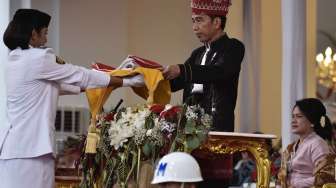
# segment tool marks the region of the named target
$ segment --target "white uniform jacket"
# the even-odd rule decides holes
[[[44,49],[36,48],[32,48],[24,50],[18,48],[10,52],[8,61],[5,67],[6,74],[5,79],[7,90],[7,110],[8,122],[0,122],[0,159],[27,158],[35,157],[50,153],[55,153],[54,137],[55,133],[54,125],[59,94],[63,85],[73,85],[82,88],[91,88],[104,87],[108,85],[110,78],[107,74],[68,64],[61,65],[56,63],[56,58],[52,49],[48,48]]]

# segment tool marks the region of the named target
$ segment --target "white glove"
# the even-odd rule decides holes
[[[134,62],[134,59],[127,57],[117,68],[118,70],[123,69],[133,69],[137,66]]]
[[[121,86],[126,87],[141,87],[145,86],[144,78],[143,75],[140,74],[130,77],[123,78],[123,85]]]

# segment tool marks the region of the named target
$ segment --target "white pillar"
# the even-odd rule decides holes
[[[304,97],[305,97],[306,76],[306,0],[282,0],[282,29],[283,33],[282,44],[283,55],[282,74],[282,144],[284,148],[293,141],[293,136],[291,133],[291,116],[292,108],[295,103],[295,101]]]
[[[21,8],[31,8],[31,0],[21,0]]]
[[[33,0],[10,0],[10,5],[9,3],[10,7],[9,5],[10,9],[10,18],[12,18],[17,9],[24,8],[31,8],[31,1]]]
[[[4,64],[6,60],[7,62],[8,53],[8,49],[4,44],[2,41],[3,35],[4,32],[9,22],[10,18],[10,0],[1,0],[0,7],[0,32],[1,36],[0,49],[0,125],[1,127],[1,122],[4,122],[6,117],[6,88],[4,78],[5,71],[4,70]]]
[[[242,65],[241,79],[240,86],[241,93],[240,100],[240,124],[241,124],[239,132],[249,132],[260,131],[260,105],[260,92],[260,65],[260,32],[261,22],[260,24],[261,17],[260,13],[261,9],[261,4],[260,0],[256,0],[252,1],[248,0],[244,0],[244,20],[244,36],[245,54],[244,61]]]
[[[60,36],[59,32],[60,24],[60,1],[58,0],[53,0],[52,3],[52,18],[53,20],[50,26],[53,31],[53,36],[52,34],[51,40],[53,41],[52,46],[55,51],[56,54],[59,54],[60,42]]]

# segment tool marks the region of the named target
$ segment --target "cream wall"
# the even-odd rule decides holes
[[[60,0],[60,34],[60,56],[64,58],[67,62],[87,67],[89,67],[93,61],[97,61],[117,67],[127,54],[128,33],[127,22],[128,16],[127,1],[121,0],[102,0],[96,1],[86,0],[78,1]],[[86,96],[82,94],[79,96],[73,96],[61,97],[60,104],[62,106],[87,106]],[[109,100],[109,101],[105,107],[110,108],[116,104],[120,98],[124,98],[125,90],[123,89],[114,92],[113,96]]]
[[[235,0],[234,2],[233,0],[228,14],[227,17],[227,21],[225,30],[228,34],[231,37],[236,38],[243,42],[243,0]],[[240,121],[240,112],[239,114],[240,108],[240,92],[241,90],[239,86],[237,101],[235,112],[235,131],[237,132],[239,131],[241,126]]]
[[[261,0],[261,38],[260,45],[261,49],[260,66],[260,106],[259,104],[260,112],[260,131],[270,134],[275,134],[280,136],[281,130],[281,80],[282,58],[282,40],[281,13],[281,1],[279,0],[272,1],[266,0]]]
[[[142,0],[132,1],[130,0],[129,7],[128,37],[129,35],[128,45],[129,53],[154,60],[165,66],[172,64],[179,64],[184,62],[189,56],[192,50],[201,44],[198,41],[194,36],[191,27],[191,12],[189,6],[189,1],[173,0],[166,1],[148,0]],[[173,103],[181,103],[182,94],[179,92],[173,95]],[[128,97],[132,100],[132,103],[140,102],[139,98],[134,97],[132,99],[133,93],[128,93]]]
[[[315,57],[317,53],[316,48],[317,50],[316,46],[319,41],[317,37],[317,32],[316,32],[319,27],[317,25],[317,21],[318,17],[317,12],[318,12],[317,1],[315,0],[309,0],[306,2],[307,6],[307,21],[306,25],[307,33],[307,49],[306,47],[307,55],[307,72],[306,76],[307,82],[307,88],[306,86],[307,92],[307,97],[316,97],[316,91],[317,85],[315,75],[316,74],[315,70],[316,64]],[[327,1],[323,1],[324,4]],[[332,1],[328,1],[328,3],[330,2]],[[321,0],[320,3],[322,2]]]

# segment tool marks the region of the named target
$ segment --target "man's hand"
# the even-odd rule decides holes
[[[170,80],[175,78],[179,76],[180,74],[180,69],[178,65],[170,65],[166,67],[163,71],[163,75],[165,79]]]

